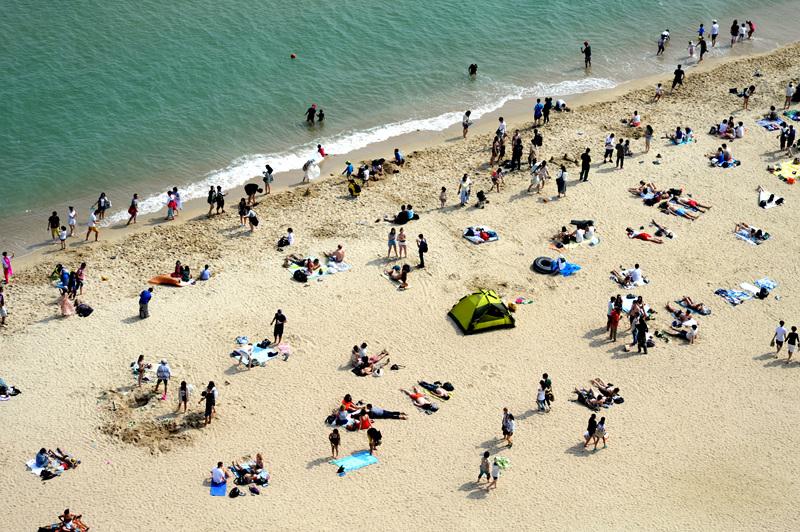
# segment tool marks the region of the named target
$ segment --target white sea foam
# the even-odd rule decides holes
[[[221,185],[224,191],[237,187],[261,175],[266,164],[270,164],[276,174],[302,168],[303,164],[316,154],[316,144],[322,144],[328,153],[345,154],[413,131],[440,131],[460,122],[464,110],[457,110],[429,118],[408,120],[340,134],[277,153],[244,155],[234,160],[226,167],[208,172],[193,183],[180,189],[182,201],[205,197],[211,185]],[[555,84],[538,83],[531,87],[523,87],[505,84],[496,84],[478,99],[487,102],[472,108],[471,118],[475,120],[498,109],[508,102],[538,95],[556,96],[586,92],[616,86],[615,81],[603,78],[588,78],[574,81],[565,81]],[[139,212],[143,214],[156,212],[165,208],[166,194],[153,195],[139,201]],[[117,211],[107,219],[106,225],[128,219],[126,210]]]

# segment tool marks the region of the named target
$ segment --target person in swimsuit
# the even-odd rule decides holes
[[[316,105],[312,103],[312,106],[307,110],[305,114],[306,116],[306,120],[309,125],[314,125],[315,118],[316,112]]]
[[[336,262],[344,262],[345,251],[343,249],[343,245],[339,244],[336,250],[330,253],[323,253],[329,260]]]
[[[401,227],[398,234],[397,238],[399,251],[399,256],[407,258],[407,236],[404,231],[404,228]]]
[[[629,239],[637,239],[645,241],[659,244],[663,244],[664,242],[661,238],[656,238],[649,234],[644,232],[636,232],[631,227],[626,228],[627,235]]]
[[[672,196],[679,204],[687,206],[692,207],[702,213],[706,212],[706,210],[711,209],[711,206],[705,205],[699,203],[695,200],[681,196]]]
[[[695,302],[688,296],[684,296],[678,300],[679,303],[683,303],[685,305],[689,308],[701,314],[706,315],[710,313],[706,306],[701,302]]]
[[[597,450],[597,445],[602,438],[604,442],[604,448],[607,448],[609,446],[605,443],[605,439],[606,434],[605,429],[605,417],[601,417],[600,421],[597,426],[594,435],[594,444],[595,446],[593,450]]]
[[[471,123],[469,119],[471,114],[471,110],[467,110],[463,116],[462,121],[463,134],[463,138],[467,137],[468,130]]]
[[[107,198],[105,193],[103,192],[100,196],[97,202],[92,205],[92,207],[98,206],[96,211],[98,215],[98,220],[103,220],[105,211],[110,205],[110,203]]]
[[[445,389],[440,386],[433,384],[428,383],[424,381],[418,381],[419,385],[430,392],[435,396],[446,400],[450,398],[450,394]]]
[[[676,329],[675,331],[666,330],[662,332],[668,335],[682,338],[689,341],[690,344],[693,344],[697,336],[697,324],[692,325],[692,329],[688,331],[684,330],[680,330]]]
[[[688,309],[684,310],[679,307],[672,307],[670,302],[667,302],[665,306],[670,313],[674,317],[682,324],[687,321],[693,319],[691,313]]]
[[[77,515],[70,513],[69,509],[66,509],[63,515],[59,515],[58,518],[60,523],[59,526],[59,530],[70,531],[77,530],[77,525],[74,521],[77,519],[81,519],[83,515]]]
[[[586,448],[591,438],[596,431],[597,427],[596,414],[592,414],[590,417],[587,428],[587,430],[584,436],[585,441],[584,448]]]
[[[612,387],[615,386],[611,383],[606,384],[599,378],[594,379],[589,381],[593,386],[597,387],[600,392],[605,396],[611,398],[618,395],[620,390],[618,387]]]
[[[401,388],[402,392],[409,396],[412,400],[415,406],[425,409],[430,408],[432,404],[430,400],[425,397],[424,393],[419,390],[416,385],[413,388],[413,393]]]
[[[331,445],[332,457],[337,460],[338,457],[338,448],[340,444],[340,435],[338,429],[334,429],[329,436],[329,440]]]
[[[691,214],[681,207],[677,207],[673,204],[668,204],[666,208],[667,212],[675,215],[680,217],[684,217],[688,218],[693,221],[697,219],[698,215]]]

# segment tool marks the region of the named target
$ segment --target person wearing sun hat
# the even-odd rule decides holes
[[[581,47],[581,51],[585,56],[585,68],[589,68],[591,65],[591,48],[588,42],[589,41],[585,41],[583,47]]]

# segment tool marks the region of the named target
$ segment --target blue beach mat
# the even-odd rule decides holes
[[[684,138],[680,143],[675,143],[674,140],[669,141],[673,144],[678,146],[690,143],[695,141],[695,139],[694,138],[688,139]]]
[[[227,483],[223,483],[218,485],[214,485],[213,481],[210,490],[210,496],[226,496]]]
[[[338,467],[344,466],[345,472],[362,468],[380,461],[367,451],[363,451],[363,452],[332,461],[330,463]]]
[[[779,285],[767,277],[754,282],[754,284],[761,288],[766,288],[769,292]]]

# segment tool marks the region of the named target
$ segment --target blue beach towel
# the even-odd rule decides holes
[[[729,294],[727,290],[723,289],[719,289],[714,292],[720,296],[732,305],[736,306],[742,303],[742,300],[735,297]]]
[[[226,496],[227,483],[218,484],[218,485],[212,482],[210,490],[210,496]]]
[[[763,278],[763,279],[756,281],[754,284],[761,288],[766,288],[769,292],[778,286],[778,284],[768,278]]]
[[[762,120],[756,121],[756,124],[760,125],[769,131],[774,131],[778,130],[783,122],[781,119],[776,120],[778,121]]]
[[[380,461],[367,451],[363,451],[363,452],[332,461],[330,463],[338,467],[344,466],[345,472],[362,468]]]
[[[694,138],[688,139],[684,138],[680,143],[675,143],[674,140],[671,140],[671,144],[672,143],[679,146],[682,145],[690,143],[695,141],[695,139]]]

